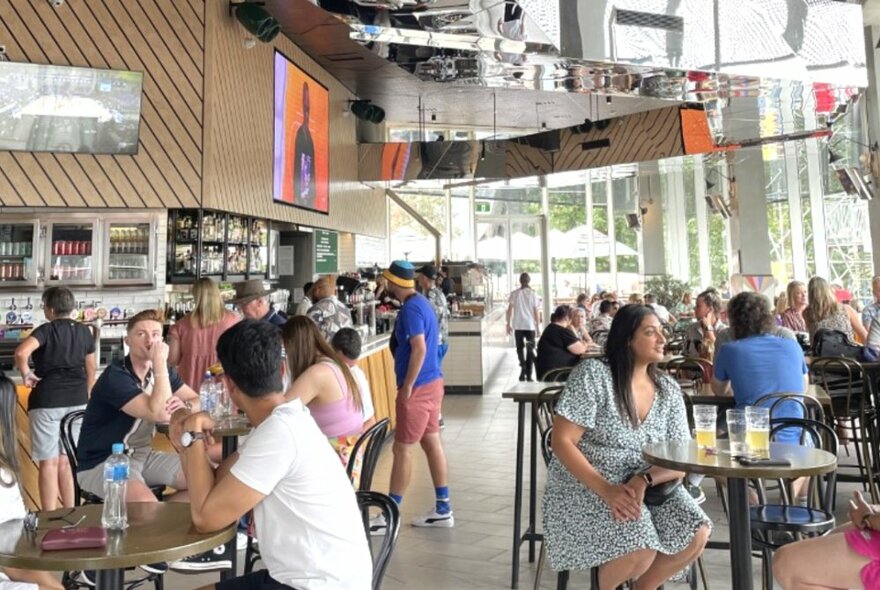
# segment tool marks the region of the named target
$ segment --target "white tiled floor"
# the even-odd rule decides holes
[[[491,382],[483,396],[448,396],[444,403],[445,428],[443,438],[449,460],[450,486],[456,521],[454,529],[419,529],[409,526],[410,519],[432,505],[434,494],[424,457],[418,452],[411,485],[403,504],[404,526],[382,586],[383,590],[458,589],[501,589],[510,588],[516,408],[512,402],[501,399],[501,390],[518,375],[514,351],[509,349],[509,370],[495,371],[501,377]],[[731,590],[728,552],[706,551],[704,558],[712,590]],[[709,500],[704,505],[715,525],[714,539],[727,540],[726,525],[712,480],[703,483]],[[192,588],[215,581],[217,574],[190,576],[172,573],[167,576],[166,589],[173,590]],[[531,588],[534,584],[535,564],[527,561],[527,548],[521,549],[520,588]],[[383,457],[374,481],[378,490],[387,491],[390,457],[390,446]],[[569,588],[589,588],[587,575],[574,573]],[[840,485],[840,518],[845,512],[846,500],[854,486]],[[545,568],[541,588],[555,588],[555,574]],[[760,561],[754,559],[755,587],[760,588]],[[539,490],[543,489],[544,467],[539,465]]]

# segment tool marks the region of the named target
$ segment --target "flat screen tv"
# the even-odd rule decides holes
[[[138,144],[143,74],[139,72],[11,62],[0,62],[0,150],[21,151],[39,151],[106,154],[135,154],[138,150]]]
[[[329,213],[329,94],[328,89],[309,76],[277,50],[274,59],[274,189],[273,193],[275,201],[323,213]]]

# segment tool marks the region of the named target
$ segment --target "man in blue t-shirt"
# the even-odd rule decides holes
[[[438,354],[439,335],[437,317],[428,299],[415,291],[415,268],[407,261],[395,261],[382,275],[387,279],[389,291],[402,303],[392,335],[392,348],[394,356],[397,387],[396,409],[397,419],[389,495],[400,505],[409,482],[415,445],[419,443],[426,455],[436,494],[436,505],[423,516],[417,517],[412,521],[413,526],[432,527],[452,527],[454,523],[449,496],[447,476],[447,461],[440,437],[439,419],[444,387]],[[380,533],[381,522],[371,528]]]
[[[769,300],[761,294],[748,292],[736,295],[728,304],[728,316],[734,339],[719,349],[715,362],[712,388],[716,395],[733,395],[739,408],[755,404],[761,397],[773,393],[785,393],[804,394],[807,386],[807,369],[802,350],[795,340],[773,336],[774,323]],[[772,418],[788,417],[803,418],[802,406],[796,401],[780,403],[774,410]],[[776,437],[776,441],[797,443],[799,432],[795,429],[786,429]]]

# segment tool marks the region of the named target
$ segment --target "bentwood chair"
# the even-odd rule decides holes
[[[771,418],[777,415],[780,410],[784,407],[791,409],[798,408],[801,417],[812,420],[824,423],[826,422],[825,413],[821,403],[816,399],[807,395],[796,393],[772,393],[763,396],[755,401],[754,406],[768,407]]]
[[[677,381],[682,389],[698,392],[704,383],[707,383],[711,378],[713,370],[713,366],[711,362],[702,358],[692,357],[682,357],[672,359],[666,363],[665,371]]]
[[[541,378],[542,381],[549,382],[565,382],[569,376],[574,367],[562,367],[547,371]]]
[[[399,536],[401,519],[399,508],[394,500],[385,494],[373,491],[356,491],[358,505],[361,511],[364,528],[373,559],[373,571],[372,590],[379,590],[390,558]],[[380,537],[371,537],[370,526],[370,509],[377,509],[384,517],[387,527],[385,534]],[[372,543],[374,539],[381,539],[378,551],[374,551]]]
[[[849,430],[855,450],[856,464],[840,462],[838,469],[838,480],[842,482],[859,482],[871,495],[873,503],[880,502],[880,456],[877,451],[877,445],[880,440],[877,421],[877,408],[867,372],[857,360],[843,357],[820,357],[812,360],[810,370],[814,383],[824,388],[831,399],[832,414],[827,417],[829,424]],[[845,441],[843,447],[849,448]]]
[[[762,578],[764,590],[773,590],[772,557],[775,550],[800,538],[820,536],[829,532],[835,525],[834,510],[837,474],[836,470],[823,475],[810,477],[806,505],[798,505],[791,491],[793,480],[778,480],[781,500],[779,504],[768,504],[763,480],[756,480],[755,485],[758,496],[758,505],[751,507],[750,516],[753,546],[761,551],[763,572]],[[770,419],[770,439],[774,441],[783,430],[799,429],[799,441],[801,445],[807,444],[836,455],[838,448],[838,440],[833,428],[817,420],[790,418]]]
[[[361,491],[367,491],[371,489],[374,472],[390,430],[390,418],[385,417],[360,435],[353,448],[346,468],[346,472],[353,484],[358,483],[357,489]],[[360,460],[359,482],[355,482],[354,471],[357,460]]]

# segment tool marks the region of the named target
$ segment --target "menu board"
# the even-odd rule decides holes
[[[329,274],[338,272],[338,234],[335,232],[316,229],[314,233],[315,261],[315,272],[318,274]]]

